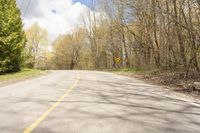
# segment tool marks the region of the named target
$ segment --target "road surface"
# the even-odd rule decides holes
[[[171,92],[165,90],[161,87],[148,84],[138,80],[105,72],[85,71],[52,71],[52,73],[38,78],[28,80],[0,88],[0,133],[66,133],[200,133],[200,106],[196,103],[178,96]]]

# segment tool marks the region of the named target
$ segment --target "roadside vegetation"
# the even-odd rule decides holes
[[[178,92],[185,93],[190,95],[199,97],[200,93],[200,75],[196,74],[195,72],[191,72],[188,76],[187,79],[184,75],[185,73],[181,71],[174,71],[158,70],[160,69],[154,70],[143,70],[135,68],[136,69],[129,69],[126,68],[122,69],[108,69],[103,71],[106,71],[111,72],[122,75],[130,77],[139,79],[152,84],[156,84],[165,86],[169,89]]]
[[[0,0],[0,74],[4,73],[15,72],[20,71],[22,66],[23,60],[23,53],[25,45],[26,39],[23,29],[23,25],[22,23],[20,10],[17,8],[15,0]]]
[[[115,69],[105,69],[104,71],[112,72],[119,73],[139,73],[146,72],[146,70],[137,68],[117,68]]]
[[[40,74],[41,74],[42,71],[41,70],[31,69],[24,69],[19,72],[16,72],[4,74],[0,75],[0,84],[1,82],[10,81],[14,81],[21,80],[36,76]]]

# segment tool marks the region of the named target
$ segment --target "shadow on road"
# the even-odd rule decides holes
[[[82,78],[80,81],[78,86],[61,103],[35,131],[36,132],[44,132],[53,133],[63,128],[67,128],[69,133],[72,132],[77,132],[73,130],[79,128],[79,132],[90,133],[90,130],[95,130],[92,132],[100,132],[107,133],[109,132],[130,133],[134,131],[139,132],[146,132],[150,133],[157,132],[167,132],[195,133],[200,132],[200,108],[173,96],[167,91],[163,91],[160,87],[149,85],[137,80],[133,81],[128,79],[108,77],[107,79],[90,79]],[[43,99],[38,97],[34,98],[28,97],[10,97],[10,101],[16,104],[30,103],[34,103],[43,107],[48,108],[54,103],[55,103],[57,99]],[[23,113],[23,110],[19,111],[19,110],[14,111],[0,112],[12,114],[19,113],[27,117],[35,115],[38,117],[37,113],[39,108],[24,107],[25,110],[30,109],[29,113]],[[52,126],[56,123],[60,123],[57,128]],[[54,129],[48,129],[47,124]],[[5,99],[1,99],[0,103],[4,100]]]

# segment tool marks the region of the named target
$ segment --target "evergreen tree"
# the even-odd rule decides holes
[[[0,73],[11,72],[15,72],[20,71],[21,66],[22,62],[22,55],[25,45],[25,40],[26,42],[25,35],[23,29],[23,25],[22,23],[20,10],[18,8],[16,4],[16,0],[0,0]]]

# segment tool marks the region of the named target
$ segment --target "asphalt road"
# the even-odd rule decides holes
[[[28,80],[0,88],[0,133],[27,133],[31,132],[36,133],[200,133],[200,106],[192,101],[177,95],[158,86],[150,85],[141,81],[134,79],[109,73],[102,72],[82,71],[52,71],[52,73],[38,78]]]

